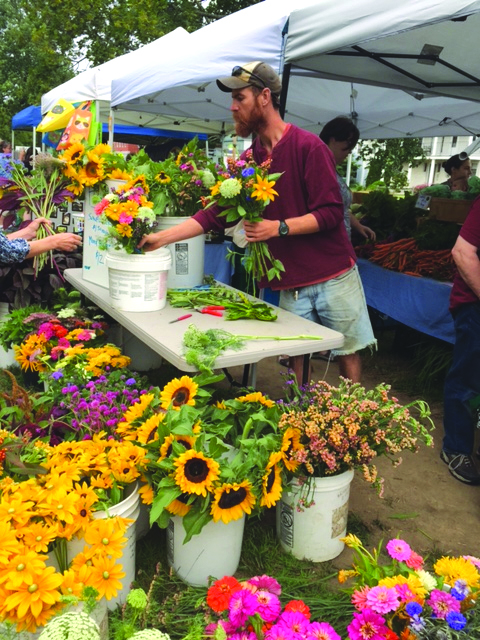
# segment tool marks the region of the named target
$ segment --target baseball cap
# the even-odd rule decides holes
[[[217,79],[217,84],[220,89],[225,92],[230,92],[236,89],[242,89],[249,86],[254,86],[261,89],[269,88],[272,93],[277,95],[281,93],[282,86],[280,78],[270,65],[259,61],[247,63],[242,66],[235,66],[232,70],[231,75],[223,78]]]

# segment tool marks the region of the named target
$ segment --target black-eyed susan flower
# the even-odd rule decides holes
[[[221,521],[227,524],[232,521],[241,519],[245,514],[250,514],[255,503],[256,499],[252,491],[252,484],[247,480],[240,483],[226,483],[214,490],[214,498],[211,509],[212,520],[215,522]]]
[[[121,558],[123,553],[123,548],[127,540],[124,535],[124,529],[116,518],[100,518],[92,521],[89,526],[85,531],[84,538],[86,543],[90,545],[92,553],[111,556],[113,558]]]
[[[257,200],[266,202],[273,201],[275,196],[278,196],[278,194],[273,188],[277,181],[269,181],[268,178],[263,178],[257,175],[257,181],[254,186],[251,196]]]
[[[161,404],[162,408],[167,409],[170,407],[177,410],[183,405],[195,406],[195,397],[198,389],[198,385],[193,379],[188,376],[183,376],[180,378],[175,378],[168,383],[163,389],[160,395]]]
[[[92,557],[92,564],[90,576],[90,583],[99,593],[99,597],[104,597],[109,600],[116,596],[118,592],[122,587],[121,579],[125,577],[125,573],[122,569],[122,565],[116,563],[115,559],[104,556]]]
[[[208,491],[212,491],[214,482],[218,479],[220,466],[218,462],[210,458],[206,457],[203,453],[193,450],[189,450],[177,458],[174,464],[176,468],[175,475],[175,481],[178,486],[184,493],[200,495],[206,497]]]

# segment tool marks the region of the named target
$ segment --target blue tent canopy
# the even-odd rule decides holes
[[[207,140],[207,134],[198,134],[180,131],[171,131],[167,130],[136,126],[124,125],[114,125],[114,133],[122,135],[162,137],[173,137],[177,139],[191,139],[196,136],[201,140]],[[38,126],[42,119],[41,109],[40,106],[30,106],[15,114],[12,118],[11,125],[13,130],[24,129],[29,129]],[[108,132],[108,124],[102,123],[102,130],[104,133]]]

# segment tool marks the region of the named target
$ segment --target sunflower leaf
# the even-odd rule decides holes
[[[164,510],[170,503],[181,495],[181,491],[176,485],[173,487],[168,487],[164,488],[159,492],[154,497],[150,513],[150,523],[152,524],[160,519]]]

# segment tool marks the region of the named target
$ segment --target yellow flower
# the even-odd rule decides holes
[[[275,405],[274,401],[267,398],[260,392],[254,392],[243,396],[235,398],[238,402],[257,402],[267,407],[271,407]]]
[[[23,534],[23,542],[27,548],[31,548],[37,553],[47,553],[49,545],[55,538],[55,534],[54,530],[43,522],[31,522],[22,530]]]
[[[217,479],[219,475],[219,464],[214,460],[206,457],[203,453],[193,450],[189,450],[177,458],[174,463],[177,468],[175,472],[175,481],[183,493],[202,495],[206,497],[208,491],[213,490],[213,484]]]
[[[82,168],[79,170],[79,174],[80,180],[85,186],[92,186],[103,179],[105,175],[103,165],[103,160],[96,161],[92,159]]]
[[[183,493],[175,499],[166,507],[167,511],[173,515],[181,517],[185,516],[191,509],[191,505],[187,503],[190,495]]]
[[[78,142],[71,145],[65,151],[62,155],[59,156],[59,159],[64,161],[71,165],[77,163],[82,159],[85,152],[85,148],[82,143]]]
[[[43,333],[40,335],[32,335],[26,338],[20,346],[14,345],[15,358],[23,370],[40,371],[45,371],[45,364],[38,360],[47,354],[46,343],[47,341]]]
[[[337,577],[338,581],[340,584],[344,584],[348,579],[357,575],[358,575],[358,572],[354,570],[340,570]]]
[[[134,218],[138,215],[138,212],[139,206],[135,201],[129,200],[126,202],[121,204],[121,206],[122,212]]]
[[[167,184],[171,182],[171,177],[167,175],[165,171],[161,170],[155,177],[155,180],[161,183],[162,184]]]
[[[101,156],[105,154],[109,154],[113,152],[109,144],[101,143],[97,145],[92,149],[92,153],[96,154],[97,156]]]
[[[158,462],[169,456],[172,452],[173,442],[176,442],[180,444],[187,450],[189,450],[193,448],[196,438],[192,436],[180,435],[169,434],[165,439],[159,450],[159,454]]]
[[[222,521],[226,524],[232,521],[242,518],[244,514],[250,514],[254,505],[256,500],[252,490],[252,486],[250,482],[246,480],[240,483],[224,484],[214,490],[214,498],[211,509],[211,514],[214,522]]]
[[[143,504],[150,505],[153,503],[154,493],[153,488],[148,484],[142,484],[142,485],[138,491]]]
[[[105,597],[108,601],[117,595],[118,590],[122,588],[122,583],[119,581],[127,575],[122,570],[122,565],[115,564],[115,559],[101,556],[92,558],[92,566],[90,576],[90,583],[99,593],[100,598]]]
[[[251,197],[259,201],[264,201],[266,202],[274,200],[274,196],[278,196],[278,193],[272,187],[277,183],[274,181],[268,181],[268,177],[264,179],[258,176],[257,177],[257,181],[254,186],[254,190],[251,195]]]
[[[2,581],[8,581],[10,585],[9,589],[15,590],[19,588],[23,582],[27,580],[29,576],[34,576],[45,568],[45,561],[47,556],[37,554],[35,551],[25,548],[23,552],[11,557],[9,564],[5,568],[5,573]]]
[[[108,175],[109,178],[113,180],[113,179],[118,180],[123,180],[128,181],[132,179],[132,175],[127,172],[119,169],[113,169]]]
[[[292,453],[302,450],[304,448],[300,441],[301,434],[300,430],[289,426],[283,433],[281,449],[283,456],[283,461],[287,470],[294,472],[300,464],[291,457]]]
[[[77,573],[74,570],[70,569],[63,572],[63,582],[61,586],[61,591],[63,595],[80,597],[83,589],[85,585],[80,581]]]
[[[282,492],[281,469],[278,463],[282,460],[282,452],[275,452],[270,455],[266,470],[262,480],[262,496],[260,502],[261,506],[272,507],[277,503],[281,496]]]
[[[412,592],[416,595],[422,598],[426,598],[427,592],[422,582],[419,577],[414,574],[409,574],[409,576],[407,577],[401,575],[397,575],[392,577],[387,577],[382,579],[378,581],[378,586],[385,586],[389,588],[393,588],[397,585],[406,584]]]
[[[350,548],[358,548],[362,547],[362,544],[360,540],[356,535],[352,534],[348,534],[348,535],[340,539],[344,544]]]
[[[446,583],[452,587],[453,587],[456,580],[464,580],[470,588],[474,588],[479,587],[480,575],[475,566],[467,560],[461,557],[454,558],[450,557],[442,557],[435,563],[434,567],[435,573],[440,576],[444,577]]]
[[[119,428],[125,429],[127,425],[130,425],[136,422],[140,419],[143,419],[143,415],[147,407],[149,407],[155,397],[153,393],[143,394],[138,401],[131,405],[123,415],[123,421],[118,424]]]
[[[198,384],[193,381],[189,376],[182,376],[180,379],[176,378],[169,382],[163,389],[160,396],[161,404],[162,408],[167,409],[171,406],[174,409],[179,410],[181,406],[185,404],[191,406],[195,406],[194,398],[198,389]]]
[[[210,190],[211,196],[215,196],[219,194],[220,190],[221,181],[217,181],[217,182]]]
[[[119,224],[115,226],[116,231],[118,232],[120,236],[125,237],[131,237],[132,235],[132,228],[127,224]]]
[[[128,539],[124,535],[123,527],[120,528],[115,518],[103,518],[92,521],[86,530],[84,536],[85,542],[92,547],[91,551],[96,554],[104,555],[108,555],[114,558],[121,558],[124,546]]]
[[[79,196],[83,193],[84,189],[83,185],[80,181],[76,181],[66,186],[66,189],[72,192],[73,195],[78,197]]]

